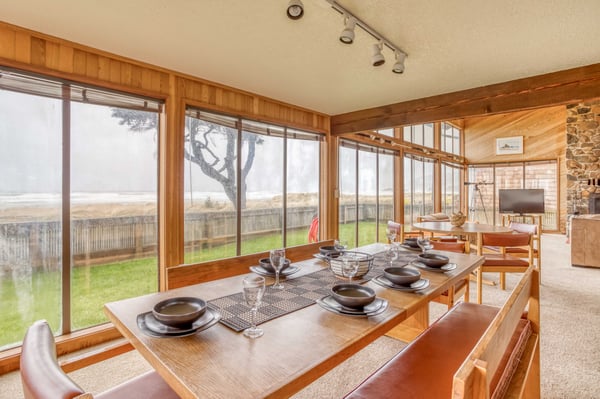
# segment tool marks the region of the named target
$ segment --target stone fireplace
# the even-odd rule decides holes
[[[567,181],[567,214],[577,214],[600,213],[600,99],[595,100],[576,104],[567,105],[567,140],[566,159]]]

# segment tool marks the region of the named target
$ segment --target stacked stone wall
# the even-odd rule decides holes
[[[567,105],[567,133],[566,137],[567,143],[566,157],[567,179],[567,213],[571,214],[577,212],[584,214],[589,213],[589,198],[592,193],[600,193],[600,99],[576,104]]]

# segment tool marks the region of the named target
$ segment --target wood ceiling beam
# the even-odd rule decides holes
[[[336,135],[406,125],[485,115],[489,115],[570,103],[600,97],[600,63],[591,65],[476,88],[414,100],[331,116],[331,132]]]

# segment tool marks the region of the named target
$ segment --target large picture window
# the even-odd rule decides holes
[[[469,166],[469,180],[471,184],[469,194],[469,209],[470,219],[488,223],[497,223],[501,222],[502,215],[498,213],[498,189],[544,189],[545,212],[542,219],[542,229],[547,230],[558,230],[558,191],[557,162],[553,160],[548,161],[517,162],[487,165],[475,165]]]
[[[393,194],[394,172],[393,164],[396,152],[375,147],[363,145],[349,141],[342,141],[339,153],[340,194],[339,217],[339,234],[341,239],[348,241],[352,247],[369,244],[375,241],[386,241],[385,230],[388,220],[393,219],[394,211],[393,202]]]
[[[27,74],[12,70],[3,70],[0,74],[0,166],[3,175],[0,187],[0,290],[3,297],[0,324],[0,348],[19,343],[27,327],[39,319],[46,319],[56,333],[63,333],[107,322],[101,307],[107,302],[156,291],[158,286],[157,233],[157,128],[161,104],[157,101]]]
[[[434,209],[434,160],[409,154],[406,154],[404,158],[404,224],[412,223],[416,222],[418,216],[433,213]]]
[[[265,251],[277,247],[305,244],[310,241],[309,232],[313,220],[318,225],[319,203],[320,149],[322,135],[254,121],[211,113],[190,107],[186,112],[185,150],[185,263],[193,263]]]

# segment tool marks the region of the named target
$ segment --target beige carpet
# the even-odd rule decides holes
[[[597,335],[600,327],[600,269],[586,268],[574,268],[570,266],[570,246],[565,243],[565,237],[561,235],[543,235],[542,244],[541,339],[542,398],[600,398],[600,340]],[[294,399],[339,398],[401,349],[406,344],[383,336],[359,353],[295,395]],[[87,390],[96,393],[149,369],[149,365],[135,352],[131,352],[72,373],[71,377]],[[507,280],[507,291],[500,291],[497,286],[484,286],[484,303],[501,305],[518,280],[518,275],[508,275]],[[0,398],[22,398],[18,372],[0,376]],[[446,308],[441,305],[432,303],[432,318],[440,316]],[[476,287],[471,283],[471,300],[475,300]],[[491,274],[485,277],[497,280],[497,275]]]

